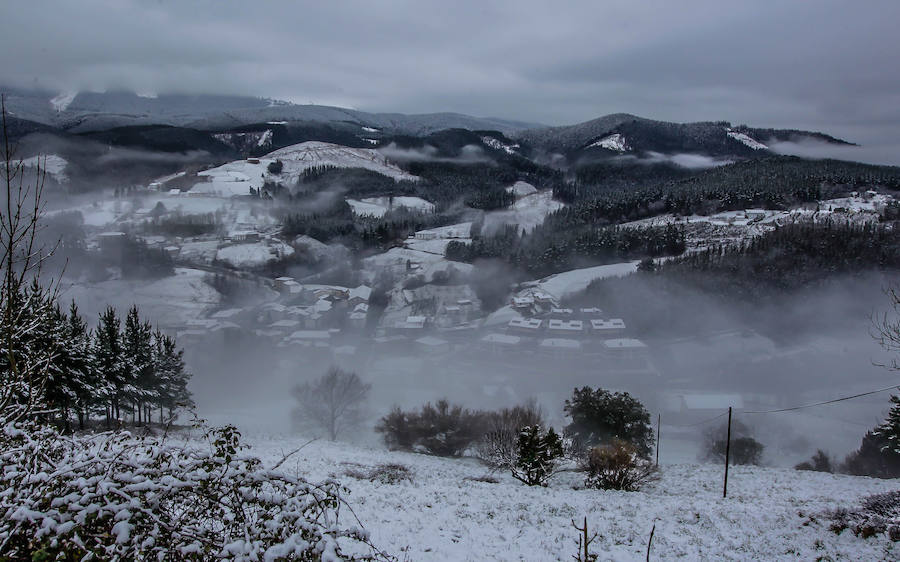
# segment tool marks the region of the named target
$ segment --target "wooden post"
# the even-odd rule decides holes
[[[729,407],[728,414],[727,439],[726,440],[725,468],[725,472],[723,490],[723,498],[727,498],[727,491],[728,473],[730,457],[730,443],[731,433],[732,411],[732,407]]]
[[[656,450],[656,461],[655,463],[658,468],[659,462],[659,456],[660,436],[661,418],[661,414],[658,413],[657,431]]]
[[[650,562],[650,553],[652,541],[655,531],[655,522],[654,522],[649,538],[647,547],[646,556],[646,562]]]

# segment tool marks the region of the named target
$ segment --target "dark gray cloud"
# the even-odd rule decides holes
[[[625,111],[654,118],[681,121],[723,119],[760,126],[814,128],[867,144],[894,143],[900,118],[900,75],[893,70],[900,56],[899,3],[894,0],[872,0],[862,4],[830,0],[813,3],[766,0],[742,3],[701,0],[674,2],[579,1],[557,5],[529,0],[510,2],[242,2],[150,0],[85,0],[78,2],[4,2],[0,9],[0,80],[18,85],[66,89],[128,88],[141,92],[197,92],[246,94],[353,107],[366,110],[414,112],[453,111],[558,124],[579,122],[607,113]]]

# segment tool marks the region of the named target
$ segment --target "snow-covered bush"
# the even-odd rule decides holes
[[[319,484],[263,467],[260,461],[243,453],[238,431],[230,426],[207,431],[208,448],[149,437],[137,438],[123,431],[76,437],[64,436],[47,426],[8,423],[0,431],[0,515],[0,551],[10,559],[45,560],[117,559],[240,560],[374,560],[378,555],[360,528],[340,526],[339,516],[343,503],[341,486],[332,480]]]
[[[796,465],[794,468],[798,470],[815,471],[833,473],[834,471],[833,464],[828,454],[820,448],[812,457],[809,461],[805,461]]]
[[[531,400],[525,404],[485,413],[485,432],[475,444],[475,455],[493,469],[498,470],[510,469],[515,463],[517,443],[522,429],[531,426],[545,426],[543,413],[535,401]]]
[[[375,429],[382,434],[388,448],[417,451],[438,456],[459,456],[466,452],[484,432],[483,414],[466,409],[458,405],[452,405],[444,399],[435,404],[427,403],[417,412],[404,412],[397,407],[381,419]]]
[[[872,495],[862,499],[861,507],[850,510],[846,509],[840,509],[833,511],[828,514],[832,522],[830,527],[832,531],[839,533],[848,528],[857,536],[867,538],[882,533],[887,533],[893,541],[900,541],[900,491],[896,491]]]
[[[658,470],[651,462],[643,458],[635,446],[622,440],[614,440],[611,444],[591,449],[586,460],[586,475],[585,486],[590,488],[635,491],[641,488],[645,484],[657,478]]]

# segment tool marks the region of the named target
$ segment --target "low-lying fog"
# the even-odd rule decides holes
[[[821,448],[841,457],[859,446],[861,435],[885,418],[889,405],[887,392],[835,404],[782,413],[744,414],[741,410],[767,410],[802,405],[881,388],[898,381],[897,374],[877,365],[891,359],[871,337],[871,314],[886,310],[888,301],[882,290],[890,280],[877,274],[846,279],[806,291],[792,300],[761,304],[749,319],[746,307],[716,305],[714,299],[697,294],[695,318],[679,318],[678,331],[667,329],[663,322],[651,335],[628,330],[626,337],[641,338],[648,350],[620,358],[570,350],[544,351],[526,337],[512,349],[487,349],[480,341],[482,330],[451,341],[449,349],[427,350],[410,340],[378,343],[364,336],[343,343],[356,349],[334,354],[303,348],[279,348],[250,337],[186,347],[187,361],[194,374],[192,385],[200,415],[215,423],[236,423],[247,430],[276,433],[291,432],[292,386],[319,377],[332,363],[356,372],[373,387],[367,404],[370,418],[363,430],[352,435],[353,442],[374,443],[379,437],[371,430],[378,418],[396,404],[407,410],[444,397],[473,409],[496,409],[536,398],[556,427],[564,426],[563,403],[576,386],[586,385],[630,392],[644,402],[655,422],[657,413],[662,416],[661,463],[695,461],[702,432],[724,420],[686,427],[723,413],[729,404],[736,407],[736,418],[749,426],[766,447],[765,460],[773,465],[793,465]],[[615,310],[615,303],[597,302],[596,307]]]

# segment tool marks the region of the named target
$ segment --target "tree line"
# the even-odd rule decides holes
[[[31,328],[17,333],[13,344],[0,351],[0,372],[34,361],[34,348],[43,350],[39,367],[48,374],[41,387],[29,387],[28,392],[40,393],[39,402],[45,405],[45,416],[69,430],[74,417],[80,430],[84,428],[95,418],[103,419],[107,426],[123,422],[130,415],[132,423],[149,423],[157,411],[159,423],[172,418],[178,409],[194,407],[187,385],[191,375],[184,369],[183,350],[178,348],[175,339],[152,327],[150,323],[141,319],[137,307],[132,307],[125,316],[124,327],[116,310],[109,306],[101,315],[96,329],[90,330],[74,302],[66,312],[55,301],[54,296],[34,285],[12,297],[21,316],[17,321]],[[21,396],[20,401],[25,402],[27,397]]]

